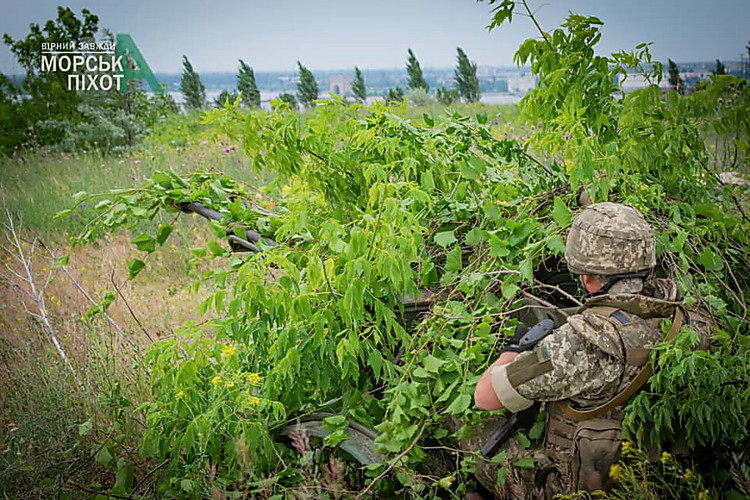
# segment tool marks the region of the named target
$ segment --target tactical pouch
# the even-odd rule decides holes
[[[607,491],[615,484],[609,476],[610,467],[618,462],[621,443],[621,421],[603,418],[596,418],[577,423],[575,432],[571,467],[574,490],[584,490],[589,491],[602,490]]]

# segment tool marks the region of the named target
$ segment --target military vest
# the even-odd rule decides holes
[[[625,404],[645,383],[652,373],[649,361],[651,347],[662,340],[660,324],[663,319],[672,318],[673,323],[665,340],[671,340],[689,320],[673,293],[665,293],[665,298],[636,294],[611,294],[589,299],[568,322],[590,342],[609,355],[621,361],[623,365],[621,379],[616,390],[607,400],[592,407],[579,408],[570,400],[549,403],[544,438],[544,453],[554,461],[554,468],[538,470],[535,482],[538,486],[547,485],[547,475],[553,472],[561,476],[555,483],[562,482],[569,491],[585,490],[589,491],[610,489],[613,485],[609,473],[610,467],[618,462],[621,444],[621,432]],[[586,322],[588,329],[576,322]],[[603,328],[592,329],[590,325],[598,325]],[[548,493],[558,493],[557,487]],[[659,283],[663,287],[669,283]]]

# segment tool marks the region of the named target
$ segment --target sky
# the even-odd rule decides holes
[[[20,1],[0,0],[0,33],[8,33],[16,39],[25,37],[30,23],[44,24],[46,20],[55,18],[57,5],[62,4],[74,10],[78,16],[83,7],[100,16],[99,26],[108,28],[114,33],[130,33],[154,72],[180,72],[182,55],[186,54],[198,72],[236,72],[240,57],[257,71],[295,71],[298,60],[312,70],[360,69],[395,69],[404,67],[411,47],[424,68],[449,68],[455,66],[456,46],[462,47],[469,57],[481,66],[513,66],[512,55],[524,39],[539,36],[529,18],[515,15],[512,23],[488,32],[486,27],[491,18],[489,4],[468,0],[216,0],[34,0]],[[542,27],[549,32],[562,23],[568,12],[597,16],[604,22],[603,35],[597,51],[603,53],[632,48],[642,42],[653,42],[652,53],[657,60],[672,59],[679,62],[739,60],[750,38],[750,0],[551,0],[543,1],[527,0]],[[0,49],[0,72],[19,75],[22,70],[4,44]]]

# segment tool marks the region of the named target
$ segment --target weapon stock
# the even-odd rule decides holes
[[[540,407],[540,402],[535,402],[532,406],[517,413],[513,413],[497,430],[481,448],[481,454],[485,457],[490,458],[495,455],[500,446],[520,429],[529,427],[535,420]]]

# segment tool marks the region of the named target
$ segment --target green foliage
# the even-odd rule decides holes
[[[423,89],[426,93],[429,92],[429,86],[423,76],[421,66],[419,62],[411,49],[409,47],[408,52],[409,55],[406,67],[408,78],[407,89],[411,90],[416,89]]]
[[[253,69],[241,59],[239,60],[240,66],[239,73],[237,79],[237,89],[242,95],[242,101],[243,105],[249,108],[259,108],[261,103],[260,92],[257,87]]]
[[[430,95],[422,88],[416,88],[410,89],[407,93],[407,99],[410,104],[416,106],[426,106],[431,104],[435,102],[435,98]]]
[[[383,96],[386,103],[391,104],[399,104],[403,102],[404,98],[404,91],[399,85],[393,89],[388,89],[387,93]]]
[[[298,61],[299,77],[299,81],[297,86],[299,101],[306,108],[310,108],[315,106],[315,101],[318,97],[318,86],[312,72]]]
[[[365,101],[367,97],[367,93],[363,76],[359,68],[355,66],[355,76],[352,82],[351,87],[352,92],[355,98],[361,103]]]
[[[83,19],[79,19],[71,9],[58,6],[56,19],[47,21],[42,28],[34,22],[29,25],[29,33],[23,40],[14,40],[8,33],[4,34],[4,42],[15,56],[18,63],[26,72],[24,81],[21,86],[23,91],[28,94],[28,98],[17,99],[11,96],[18,95],[17,90],[9,88],[7,80],[3,82],[3,103],[0,107],[0,120],[15,127],[4,129],[10,131],[3,139],[3,151],[7,153],[29,142],[44,145],[56,144],[65,137],[65,127],[81,121],[79,96],[74,89],[68,89],[68,75],[72,73],[72,69],[66,72],[60,71],[58,67],[55,72],[42,72],[42,45],[49,43],[66,43],[93,42],[98,31],[98,17],[85,9],[81,11]],[[45,126],[48,119],[62,124],[58,127]]]
[[[23,113],[23,100],[20,96],[20,89],[8,78],[4,75],[0,73],[0,127],[4,132],[0,138],[0,154],[10,154],[20,146],[26,142],[28,138],[27,134],[29,125],[28,117]]]
[[[679,75],[679,69],[676,63],[672,60],[668,58],[668,81],[672,89],[677,90],[681,89],[681,79]]]
[[[723,63],[718,59],[716,59],[716,63],[715,68],[712,73],[714,75],[725,75],[726,73],[725,67]]]
[[[452,105],[454,103],[458,102],[461,97],[457,89],[448,89],[444,87],[436,89],[436,99],[442,104],[446,106]]]
[[[676,341],[658,346],[653,361],[659,372],[628,408],[626,430],[634,439],[675,440],[727,450],[720,459],[747,446],[750,406],[747,305],[750,271],[747,255],[750,221],[744,213],[748,193],[723,185],[710,166],[704,135],[731,136],[740,154],[747,150],[749,87],[728,76],[714,78],[704,89],[686,98],[671,90],[664,97],[656,84],[621,97],[614,77],[629,68],[651,65],[651,78],[660,79],[662,65],[652,62],[646,45],[607,56],[595,55],[601,20],[571,14],[562,28],[523,43],[515,59],[530,66],[541,84],[522,101],[522,114],[534,128],[527,144],[499,138],[487,115],[407,118],[402,105],[349,106],[335,97],[304,114],[284,112],[240,114],[235,107],[214,111],[205,119],[242,145],[256,172],[272,173],[275,180],[260,193],[235,179],[212,171],[183,175],[158,170],[139,187],[115,193],[77,241],[90,242],[123,225],[175,210],[174,204],[198,200],[225,216],[213,226],[217,238],[224,239],[230,221],[274,239],[281,244],[239,260],[217,240],[193,251],[196,259],[220,259],[225,265],[206,272],[201,282],[213,292],[200,307],[211,322],[185,328],[182,341],[156,341],[149,357],[155,406],[144,406],[148,422],[143,451],[157,458],[172,456],[160,484],[192,494],[206,468],[219,461],[227,465],[222,485],[240,482],[236,437],[240,434],[255,467],[248,473],[254,482],[266,477],[277,491],[300,482],[300,474],[279,472],[277,465],[287,448],[271,443],[271,434],[296,416],[324,408],[377,429],[380,452],[403,455],[389,483],[376,486],[391,496],[424,496],[430,488],[451,485],[457,495],[465,493],[476,456],[450,451],[482,416],[472,410],[472,393],[481,373],[492,362],[516,323],[507,316],[522,292],[536,292],[534,272],[544,261],[561,258],[563,238],[582,188],[595,200],[613,200],[638,207],[656,229],[658,259],[663,272],[680,283],[688,305],[701,309],[717,323],[711,351],[692,351],[697,336],[686,328]],[[417,295],[420,287],[439,287],[441,292],[430,313],[410,324],[403,300]],[[258,411],[245,407],[225,381],[237,383],[250,372],[264,380],[252,393],[268,405]],[[443,446],[448,472],[442,479],[413,472],[435,446]],[[134,243],[147,253],[156,249],[159,231],[138,237]],[[501,22],[511,18],[512,7],[504,1],[497,12]],[[196,395],[184,405],[175,397],[178,390]],[[169,450],[168,441],[182,440],[183,448]],[[222,350],[236,349],[230,365]],[[509,467],[531,467],[531,462],[517,462]]]
[[[191,109],[199,109],[203,107],[206,99],[205,88],[201,82],[199,74],[193,68],[187,57],[183,54],[183,69],[180,87],[181,92],[184,98],[186,108]]]
[[[479,101],[480,95],[479,82],[477,76],[477,64],[470,61],[468,57],[460,47],[457,47],[457,64],[454,73],[455,82],[458,93],[468,103]]]
[[[292,94],[288,93],[283,93],[278,96],[278,102],[286,104],[289,109],[296,110],[298,109],[298,105],[296,97]],[[279,105],[275,105],[273,101],[272,106],[275,110]]]
[[[59,71],[42,73],[42,45],[48,43],[66,43],[93,42],[98,31],[98,16],[83,8],[81,12],[83,18],[79,19],[70,8],[59,6],[57,10],[57,18],[46,22],[42,28],[34,22],[29,25],[30,33],[22,40],[14,40],[8,33],[4,34],[4,42],[15,56],[17,61],[26,70],[26,77],[23,83],[23,88],[30,96],[29,103],[25,112],[30,114],[29,119],[31,123],[55,116],[60,119],[71,119],[75,117],[78,101],[76,91],[68,89],[67,78],[72,71],[65,72]]]
[[[220,108],[235,102],[240,98],[240,95],[233,91],[223,90],[219,94],[214,101],[214,107]]]

